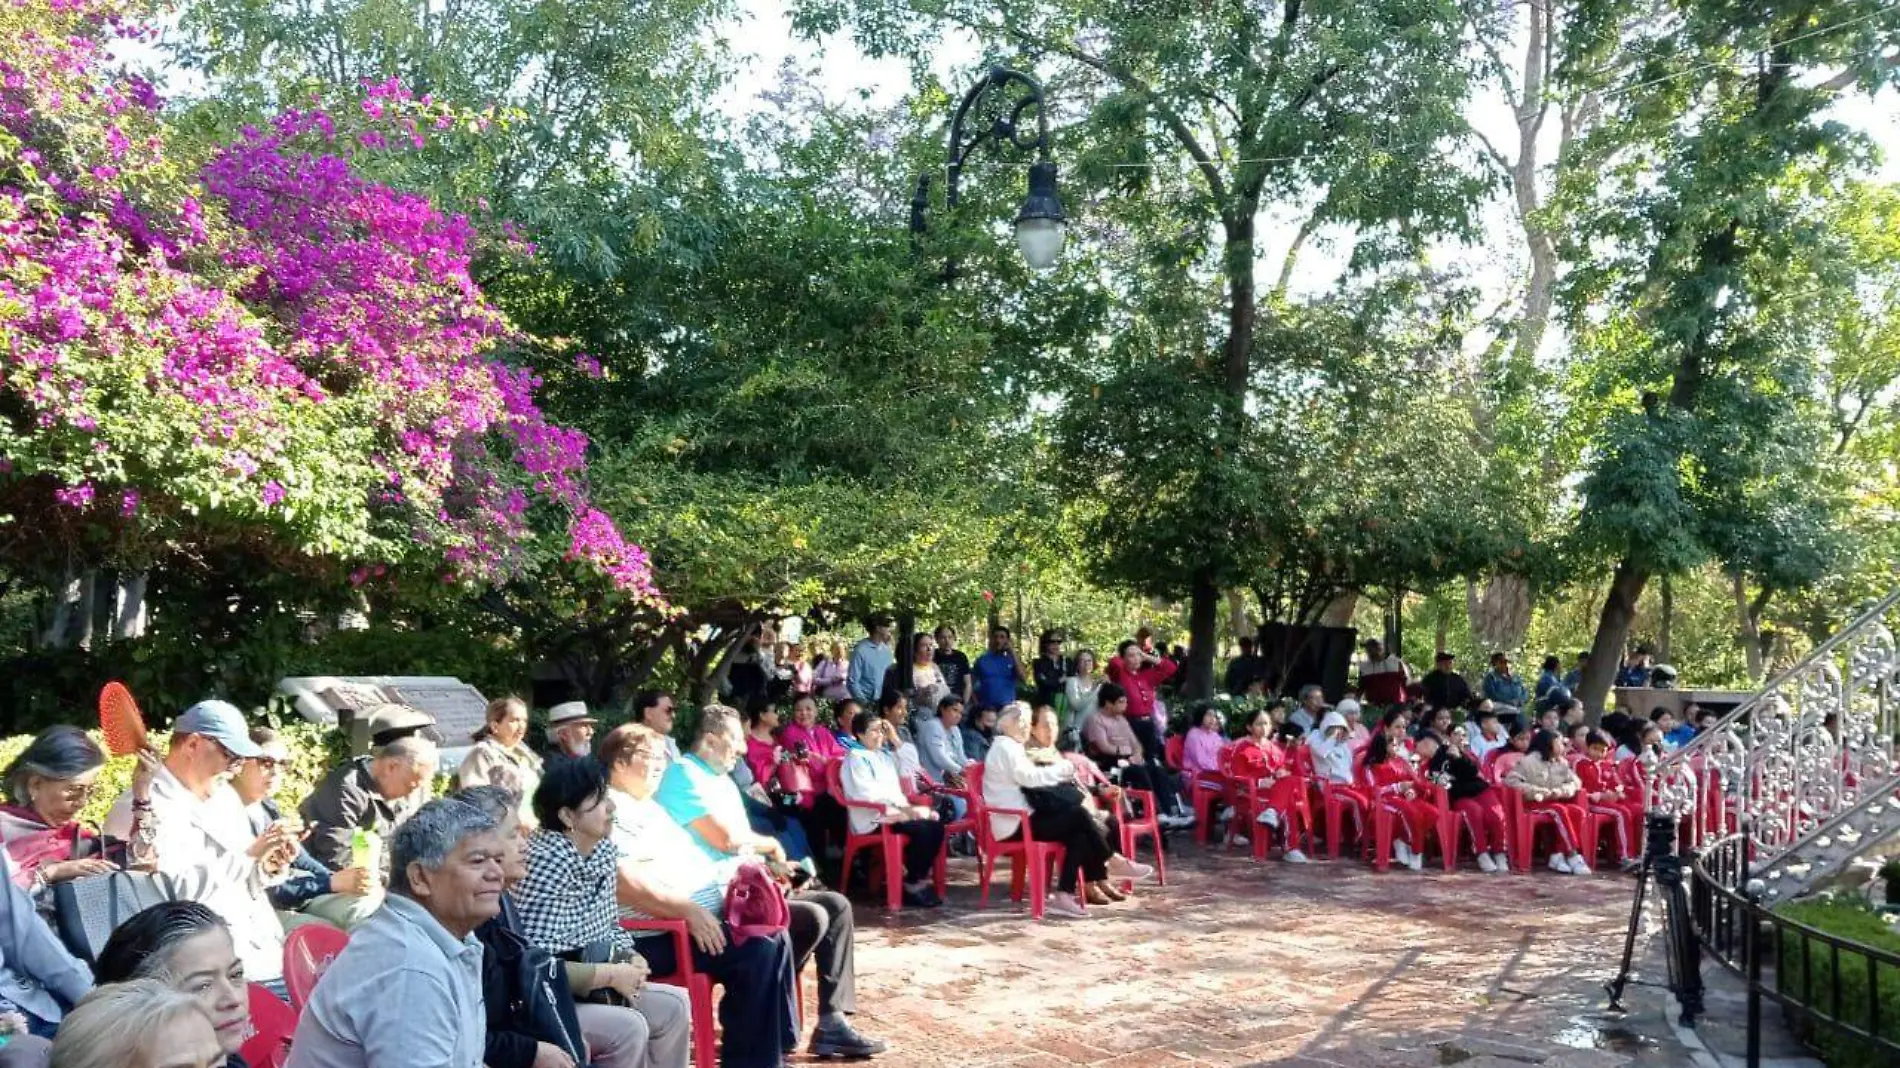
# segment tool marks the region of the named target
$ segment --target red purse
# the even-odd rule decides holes
[[[782,889],[764,865],[757,863],[747,863],[740,866],[728,886],[725,901],[725,919],[734,945],[739,945],[751,938],[772,936],[785,931],[789,923],[789,907]]]
[[[802,798],[814,794],[815,790],[810,767],[802,761],[787,760],[777,764],[775,774],[777,784],[781,792],[794,795]]]

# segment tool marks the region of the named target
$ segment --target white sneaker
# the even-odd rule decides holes
[[[1289,849],[1284,853],[1283,858],[1286,862],[1298,864],[1305,864],[1310,862],[1307,857],[1300,849]]]
[[[1112,880],[1123,880],[1142,881],[1152,877],[1155,869],[1151,866],[1132,861],[1117,854],[1107,863],[1107,873]]]
[[[1227,806],[1223,805],[1217,812],[1214,818],[1216,822],[1224,822],[1232,818],[1234,814],[1234,810],[1232,806]]]
[[[1563,855],[1552,853],[1548,861],[1548,867],[1553,871],[1565,874],[1571,874],[1572,870],[1568,858]]]
[[[1488,853],[1479,853],[1477,857],[1477,864],[1480,870],[1486,873],[1495,873],[1497,869],[1497,865]]]
[[[1407,862],[1407,867],[1414,872],[1418,872],[1422,870],[1424,862],[1424,854],[1420,851],[1413,851],[1410,858]]]
[[[1497,872],[1503,874],[1508,874],[1511,870],[1511,864],[1508,854],[1503,852],[1491,854]]]
[[[1393,852],[1394,858],[1398,863],[1407,867],[1411,867],[1415,856],[1408,844],[1401,840],[1395,840],[1393,844]]]
[[[1280,818],[1276,810],[1272,809],[1264,809],[1258,817],[1259,822],[1271,828],[1277,829],[1280,825]]]
[[[1059,891],[1049,893],[1045,906],[1045,914],[1075,919],[1087,918],[1086,912],[1073,895]]]
[[[1246,846],[1250,844],[1250,840],[1247,835],[1239,834],[1234,834],[1230,836],[1230,843],[1239,846]]]
[[[1569,871],[1573,874],[1586,876],[1592,874],[1591,869],[1583,856],[1579,854],[1572,854],[1569,863]]]

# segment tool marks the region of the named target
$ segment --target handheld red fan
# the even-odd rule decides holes
[[[99,699],[100,724],[109,750],[114,756],[124,756],[136,753],[147,745],[147,731],[142,714],[131,692],[121,683],[114,681],[104,686]]]

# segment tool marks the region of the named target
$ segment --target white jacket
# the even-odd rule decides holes
[[[984,761],[983,801],[989,807],[1030,810],[1028,801],[1022,790],[1026,787],[1047,787],[1074,780],[1074,767],[1066,759],[1044,766],[1031,761],[1021,743],[998,732]],[[997,839],[1007,839],[1018,830],[1022,818],[1011,814],[993,814],[989,816],[992,832]]]
[[[855,748],[847,751],[841,773],[841,784],[846,799],[855,802],[865,802],[900,808],[911,804],[902,789],[897,764],[888,751],[872,752],[866,749]],[[881,822],[898,822],[898,819],[887,819],[867,809],[853,807],[848,809],[851,831],[855,834],[870,834]]]
[[[1329,711],[1323,717],[1318,727],[1309,737],[1308,743],[1313,755],[1316,774],[1323,780],[1348,785],[1355,783],[1353,767],[1354,757],[1350,737],[1334,740],[1329,736],[1332,729],[1348,729],[1348,722],[1339,711]]]
[[[157,831],[155,846],[158,871],[171,879],[180,898],[200,902],[227,921],[247,978],[256,981],[276,980],[282,977],[284,930],[264,891],[285,876],[269,877],[248,851],[256,838],[241,800],[228,784],[220,782],[207,799],[199,800],[166,768],[160,768],[151,785],[151,800]],[[103,826],[109,836],[127,838],[131,829],[131,795],[129,789],[119,797]]]

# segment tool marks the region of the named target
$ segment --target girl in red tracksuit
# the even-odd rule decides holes
[[[1279,829],[1285,838],[1284,860],[1304,864],[1308,858],[1298,849],[1293,816],[1301,793],[1308,786],[1295,768],[1291,747],[1299,742],[1300,728],[1294,724],[1282,725],[1278,740],[1267,736],[1272,723],[1268,712],[1262,709],[1250,718],[1245,736],[1235,742],[1229,758],[1229,773],[1236,783],[1253,782],[1258,784],[1261,811],[1256,818],[1264,834],[1270,829]]]
[[[1423,796],[1427,792],[1399,743],[1403,735],[1403,720],[1396,725],[1372,736],[1361,763],[1361,775],[1379,805],[1397,816],[1393,848],[1395,859],[1415,871],[1422,870],[1425,841],[1437,819],[1437,808]]]
[[[1593,731],[1586,740],[1585,757],[1576,767],[1582,786],[1582,796],[1591,811],[1608,816],[1617,829],[1620,854],[1625,870],[1639,865],[1643,841],[1645,812],[1640,787],[1633,797],[1627,788],[1627,772],[1611,757],[1611,742],[1605,734]]]
[[[1469,829],[1480,870],[1489,873],[1506,873],[1510,871],[1506,820],[1501,795],[1482,776],[1479,766],[1464,749],[1464,735],[1455,731],[1447,742],[1433,731],[1420,735],[1415,744],[1421,770],[1447,793],[1453,809]]]

